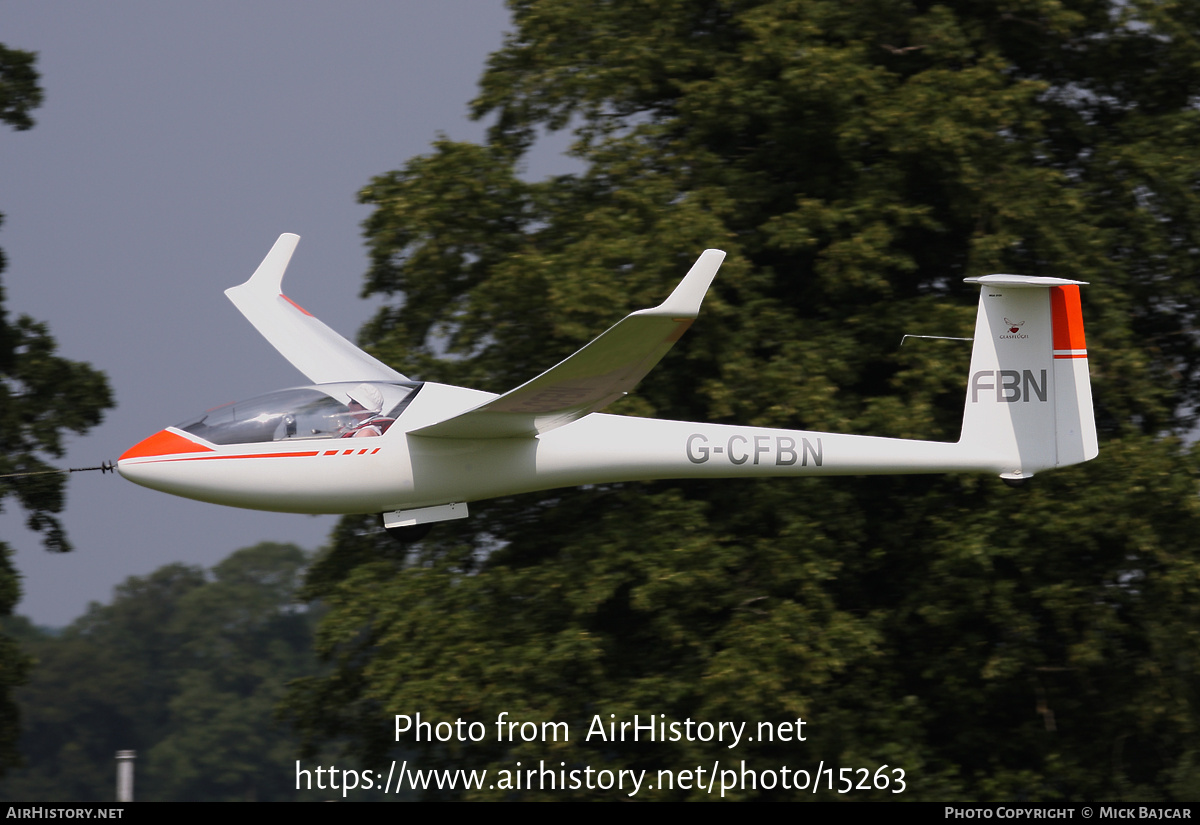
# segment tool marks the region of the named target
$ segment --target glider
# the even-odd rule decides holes
[[[384,526],[397,534],[435,522],[465,517],[471,501],[568,486],[670,478],[990,472],[1016,484],[1043,470],[1088,461],[1098,454],[1078,280],[1001,274],[965,279],[981,288],[960,440],[952,443],[602,415],[599,411],[632,390],[690,326],[725,254],[707,249],[662,305],[632,313],[564,361],[503,395],[410,379],[357,348],[282,293],[282,279],[299,237],[284,233],[248,281],[225,292],[239,310],[313,384],[214,408],[143,440],[119,457],[118,472],[142,486],[198,500],[237,507],[296,513],[382,513]]]

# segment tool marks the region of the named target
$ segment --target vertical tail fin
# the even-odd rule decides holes
[[[1098,449],[1079,295],[1080,282],[1056,278],[1013,275],[993,275],[965,280],[982,285],[960,443],[995,458],[1002,478],[1024,479],[1043,469],[1080,463],[1096,457]]]

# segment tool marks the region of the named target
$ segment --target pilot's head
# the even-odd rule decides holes
[[[368,383],[363,383],[348,392],[350,403],[350,411],[355,412],[365,411],[371,413],[378,414],[382,411],[383,397],[378,388]]]

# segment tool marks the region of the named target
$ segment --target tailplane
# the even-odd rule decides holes
[[[991,275],[965,280],[981,288],[960,445],[996,458],[996,468],[1005,480],[1022,480],[1041,470],[1084,462],[1097,456],[1098,449],[1079,293],[1080,282],[1057,278],[1013,275]]]

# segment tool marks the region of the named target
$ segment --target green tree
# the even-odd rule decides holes
[[[274,717],[288,680],[317,672],[312,647],[315,611],[296,602],[306,554],[294,545],[264,543],[237,551],[210,571],[176,563],[120,584],[110,605],[96,605],[59,635],[40,634],[17,621],[13,630],[39,661],[27,685],[16,693],[24,715],[22,750],[28,765],[0,783],[0,797],[66,801],[112,798],[114,783],[114,752],[121,749],[137,750],[136,797],[145,800],[290,800],[298,797],[293,770],[298,741]]]
[[[136,749],[143,758],[148,744],[157,741],[169,727],[171,713],[169,703],[175,688],[175,657],[187,639],[179,627],[180,602],[206,584],[203,570],[176,563],[144,577],[132,577],[117,587],[112,605],[92,604],[87,612],[58,636],[43,636],[25,647],[38,661],[27,685],[16,692],[23,715],[21,749],[27,765],[5,780],[4,795],[10,798],[61,800],[111,799],[116,749]],[[139,777],[146,767],[144,758],[137,764]],[[144,797],[144,782],[139,782],[138,798]]]
[[[64,432],[82,433],[99,423],[104,410],[114,405],[105,376],[88,365],[57,356],[55,343],[46,326],[22,315],[12,323],[3,309],[3,290],[0,286],[0,476],[48,471],[44,457],[62,457]],[[14,496],[28,515],[28,527],[43,534],[45,549],[61,553],[71,549],[56,516],[64,506],[65,476],[51,475],[0,478],[0,507],[8,496]],[[34,123],[29,113],[43,101],[33,53],[6,48],[0,43],[0,121],[18,130],[30,129]],[[29,664],[12,639],[0,636],[0,775],[18,759],[14,749],[19,723],[10,692],[26,678]],[[10,616],[20,597],[20,585],[8,545],[0,541],[0,617]],[[0,251],[0,273],[5,269],[5,258]]]
[[[898,348],[902,333],[969,336],[978,292],[961,278],[1002,271],[1090,280],[1084,298],[1102,456],[1013,491],[993,479],[954,476],[600,485],[472,505],[473,519],[443,526],[408,554],[393,548],[369,518],[346,518],[309,578],[309,593],[329,606],[318,647],[337,669],[294,694],[291,709],[313,744],[353,731],[357,751],[378,758],[390,745],[390,714],[419,712],[431,719],[570,721],[572,742],[425,745],[423,765],[514,767],[515,762],[658,770],[744,759],[749,768],[904,768],[910,799],[1196,799],[1200,637],[1196,455],[1175,438],[1193,426],[1200,392],[1197,268],[1200,168],[1195,90],[1200,79],[1200,6],[1152,0],[1027,0],[943,4],[866,0],[680,0],[662,3],[513,0],[514,30],[491,60],[473,111],[493,123],[484,146],[445,141],[362,190],[372,261],[365,292],[396,297],[362,333],[380,357],[429,379],[501,392],[533,376],[631,310],[659,302],[705,246],[730,252],[694,329],[616,413],[954,441],[961,419],[968,350],[947,340]],[[582,735],[593,715],[810,723],[805,743],[586,743]],[[572,129],[581,172],[530,183],[521,163],[542,130]],[[759,787],[732,796],[793,796]],[[646,796],[688,796],[658,786]]]
[[[293,764],[298,746],[295,738],[274,717],[289,680],[314,673],[317,664],[312,651],[315,616],[296,602],[307,556],[296,546],[265,543],[237,552],[212,569],[213,581],[180,601],[177,626],[187,635],[176,654],[168,731],[147,752],[147,778],[159,799],[194,799],[292,800],[297,792]]]

